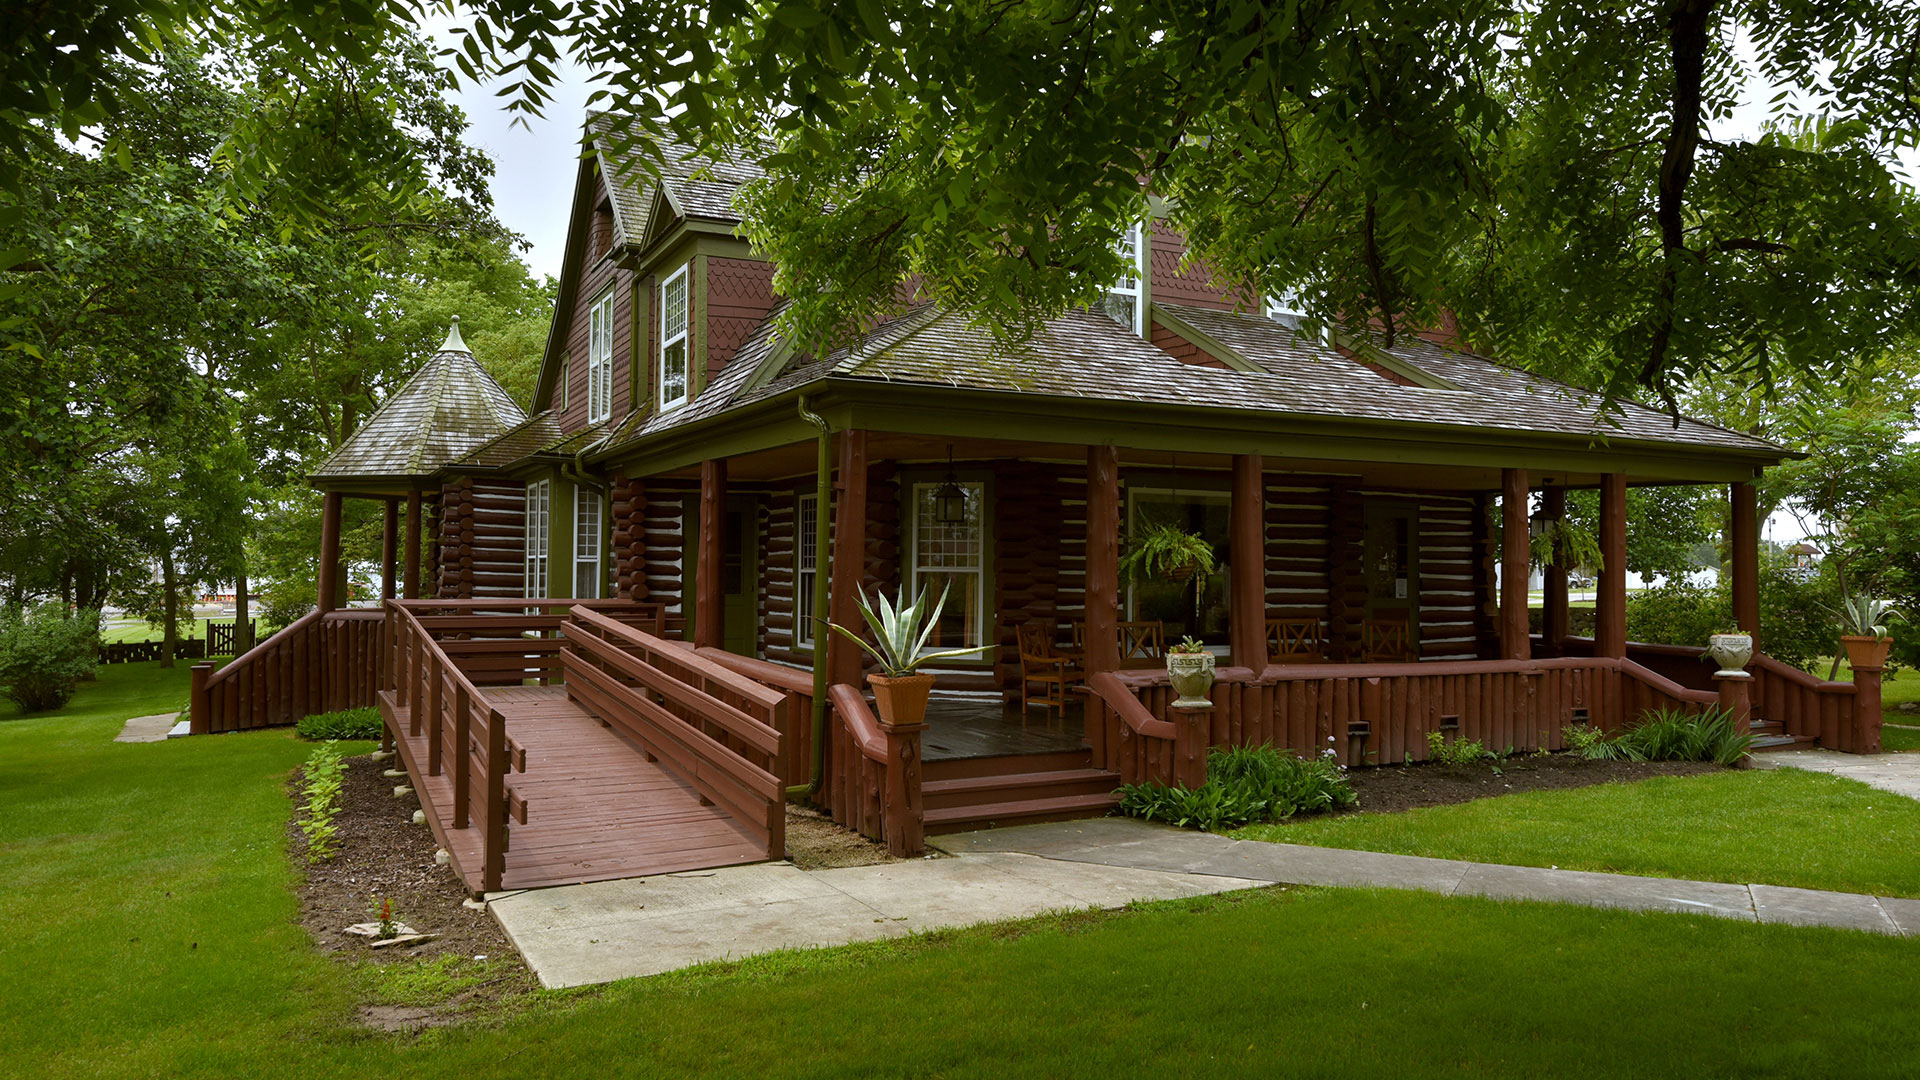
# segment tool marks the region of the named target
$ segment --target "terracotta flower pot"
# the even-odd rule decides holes
[[[1846,650],[1849,666],[1854,669],[1881,669],[1885,667],[1892,641],[1891,637],[1849,636],[1840,638]]]
[[[1184,653],[1169,652],[1166,657],[1170,683],[1179,696],[1172,705],[1179,708],[1205,708],[1213,706],[1207,694],[1215,680],[1215,657],[1210,652]]]
[[[910,726],[924,723],[931,691],[935,681],[935,675],[928,674],[894,677],[873,674],[868,676],[868,681],[873,690],[881,722],[891,726]]]

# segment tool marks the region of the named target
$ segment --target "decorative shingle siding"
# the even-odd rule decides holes
[[[1156,320],[1150,327],[1150,339],[1153,344],[1180,362],[1196,366],[1218,368],[1228,368],[1226,364]]]
[[[711,257],[706,260],[707,296],[706,370],[710,379],[719,373],[775,305],[772,287],[774,266],[766,261]]]
[[[1231,287],[1215,281],[1212,270],[1203,263],[1181,267],[1188,248],[1183,235],[1158,219],[1152,225],[1150,261],[1150,297],[1153,301],[1229,310],[1237,305],[1244,309],[1254,308],[1250,293],[1244,288]]]

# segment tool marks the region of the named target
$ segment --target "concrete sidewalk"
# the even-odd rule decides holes
[[[1771,752],[1754,756],[1755,767],[1772,769],[1785,767],[1822,772],[1858,781],[1881,790],[1920,800],[1920,753],[1886,753],[1875,755],[1855,755],[1822,748]]]
[[[1280,884],[1402,888],[1456,895],[1567,903],[1632,910],[1705,914],[1745,921],[1846,928],[1890,935],[1920,935],[1920,901],[1770,886],[1702,882],[1465,862],[1240,840],[1119,818],[1106,818],[981,831],[938,838],[937,844],[955,857],[809,872],[778,863],[495,895],[489,902],[496,919],[548,987],[585,985],[788,948],[823,947],[1035,915],[1050,910],[1102,907]]]

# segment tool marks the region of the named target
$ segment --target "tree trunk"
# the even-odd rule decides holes
[[[160,664],[162,668],[173,668],[178,634],[178,587],[177,572],[170,542],[164,545],[162,554],[164,627]]]
[[[248,581],[246,571],[242,568],[235,576],[235,616],[234,649],[236,656],[242,655],[252,647],[253,639],[249,609]]]

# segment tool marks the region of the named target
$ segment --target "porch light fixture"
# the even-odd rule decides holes
[[[1539,538],[1546,533],[1549,519],[1544,507],[1532,513],[1529,519],[1529,533],[1532,538]]]
[[[967,520],[966,494],[957,482],[954,472],[952,444],[949,444],[949,466],[945,480],[934,494],[935,521],[943,525],[964,525]]]

